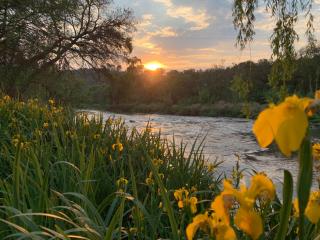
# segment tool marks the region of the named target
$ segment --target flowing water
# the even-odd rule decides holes
[[[197,117],[151,114],[138,114],[130,115],[107,112],[89,111],[96,114],[102,114],[104,119],[108,119],[109,117],[122,118],[130,128],[135,127],[139,130],[145,129],[148,124],[151,124],[153,133],[161,130],[162,136],[172,141],[173,134],[176,142],[183,142],[187,144],[187,151],[190,150],[192,145],[197,138],[199,143],[204,137],[204,154],[207,160],[212,162],[216,160],[223,161],[219,169],[230,174],[238,159],[237,155],[240,156],[240,165],[242,169],[248,169],[245,175],[252,173],[251,169],[260,172],[265,172],[278,186],[281,192],[281,184],[283,177],[283,169],[290,170],[295,180],[298,170],[298,163],[297,156],[290,158],[286,158],[277,151],[275,146],[273,150],[260,148],[252,132],[252,127],[253,121],[239,118],[209,117]]]

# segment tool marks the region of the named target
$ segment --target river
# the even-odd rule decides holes
[[[258,172],[264,172],[278,185],[278,192],[281,192],[281,187],[283,179],[283,169],[290,170],[295,180],[298,172],[298,164],[297,155],[287,159],[274,148],[274,150],[260,148],[256,141],[255,137],[252,133],[252,129],[253,121],[239,118],[211,117],[197,117],[153,114],[135,114],[131,115],[106,112],[90,111],[95,114],[102,114],[105,120],[111,117],[122,118],[130,129],[134,127],[140,130],[145,129],[148,123],[151,124],[153,133],[161,130],[162,136],[171,141],[173,135],[177,143],[183,141],[187,146],[187,152],[197,138],[199,142],[204,138],[203,153],[208,161],[223,161],[219,170],[230,174],[238,158],[236,155],[240,156],[240,163],[241,169],[247,169],[245,173],[246,179],[252,173],[252,169]],[[316,187],[315,180],[313,186]]]

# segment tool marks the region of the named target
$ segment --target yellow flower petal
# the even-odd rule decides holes
[[[269,201],[274,199],[275,195],[275,187],[273,183],[265,174],[261,173],[254,175],[251,179],[251,184],[248,190],[248,195],[252,198],[260,197],[264,200],[268,200]]]
[[[266,147],[271,144],[274,139],[274,135],[269,119],[273,118],[273,108],[268,108],[261,112],[258,117],[253,126],[253,132],[255,135],[260,146],[262,147]]]
[[[296,197],[294,201],[293,202],[294,217],[298,218],[299,216],[299,209],[298,200]]]
[[[305,214],[311,223],[316,224],[319,222],[320,218],[320,191],[316,191],[318,192],[313,192],[311,193],[309,201],[305,211]]]
[[[316,192],[311,192],[307,206],[305,210],[304,214],[308,219],[311,223],[316,224],[319,222],[320,218],[320,191],[314,191]],[[299,212],[298,199],[295,199],[293,203],[294,209],[294,215],[295,217],[299,217]]]
[[[193,214],[197,212],[197,208],[196,203],[197,205],[198,199],[196,197],[192,197],[189,199],[190,209]]]
[[[229,224],[230,220],[229,219],[229,215],[228,210],[225,205],[223,195],[220,195],[215,198],[215,199],[211,204],[211,209],[214,210],[216,218],[217,217],[219,221],[220,222],[224,222]]]
[[[192,240],[194,237],[194,236],[198,230],[200,226],[196,223],[194,222],[190,224],[187,227],[186,232],[187,238],[188,240]]]
[[[207,214],[199,214],[193,218],[193,222],[187,226],[186,232],[187,238],[188,240],[192,240],[194,237],[194,236],[200,227],[201,228],[205,229],[209,227],[208,225],[209,223],[209,218]]]
[[[254,240],[258,239],[260,235],[261,235],[263,231],[263,227],[261,218],[257,213],[252,210],[247,211],[249,210],[240,207],[234,218],[236,226],[247,234]]]
[[[179,190],[177,190],[174,192],[174,196],[176,200],[178,200],[182,199],[182,198],[181,194]]]
[[[277,143],[279,148],[284,155],[290,156],[292,151],[298,150],[305,135],[308,124],[308,117],[306,111],[307,107],[311,104],[313,100],[308,98],[299,98],[294,95],[286,98],[285,101],[276,106],[271,106],[265,110],[260,113],[258,117],[253,126],[253,131],[261,147],[266,147],[275,139]]]
[[[225,226],[219,227],[217,228],[216,239],[217,240],[236,240],[236,235],[233,229],[233,228],[228,225],[223,225]]]
[[[232,185],[229,181],[224,181],[224,191],[220,194],[224,196],[232,195],[240,205],[247,208],[251,208],[253,205],[255,201],[255,199],[250,196],[249,196],[247,188],[243,185],[241,186],[240,190],[234,189]]]
[[[284,104],[278,107],[276,114],[281,115],[284,119],[278,126],[276,133],[275,139],[279,148],[284,155],[290,156],[292,151],[297,151],[300,147],[302,141],[306,133],[307,128],[308,124],[308,119],[306,113],[301,109],[295,106],[291,106],[284,103]]]

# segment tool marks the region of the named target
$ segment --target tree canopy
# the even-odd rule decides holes
[[[233,10],[234,24],[235,28],[238,30],[237,43],[242,48],[252,41],[255,33],[254,29],[255,13],[259,4],[264,4],[266,8],[266,11],[270,13],[275,22],[274,29],[271,38],[272,57],[274,62],[269,79],[270,85],[275,88],[286,88],[286,82],[291,79],[294,73],[295,67],[296,51],[294,45],[298,39],[298,35],[295,29],[295,25],[297,22],[300,15],[304,16],[307,20],[306,29],[306,34],[311,48],[316,46],[316,41],[314,35],[313,21],[314,17],[311,11],[313,0],[234,0]]]
[[[118,61],[127,59],[132,50],[132,43],[131,34],[135,30],[133,17],[131,11],[126,9],[113,9],[111,0],[0,0],[0,68],[2,88],[8,91],[13,84],[12,81],[17,78],[17,73],[23,73],[24,76],[28,75],[30,79],[34,79],[36,75],[49,68],[64,69],[68,69],[71,67],[86,67],[103,68],[118,64]]]

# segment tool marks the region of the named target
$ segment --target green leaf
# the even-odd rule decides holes
[[[110,223],[107,229],[107,231],[105,235],[104,240],[108,240],[113,239],[115,238],[113,236],[116,231],[116,226],[119,225],[119,231],[118,229],[119,235],[120,238],[120,230],[122,226],[121,225],[123,216],[124,206],[125,199],[123,196],[120,203],[120,205],[112,218]]]
[[[299,173],[298,178],[297,191],[299,206],[299,238],[300,240],[304,239],[304,212],[308,202],[312,183],[312,163],[313,165],[312,156],[312,151],[310,138],[307,136],[303,141],[303,142],[300,148],[299,159]]]
[[[290,172],[286,170],[284,170],[284,176],[283,197],[283,204],[280,213],[280,222],[277,234],[276,235],[275,240],[284,240],[287,232],[288,226],[292,205],[293,185],[293,181],[292,176]]]
[[[169,219],[170,224],[172,232],[172,239],[177,240],[179,239],[179,233],[177,223],[174,216],[174,212],[170,202],[169,197],[167,191],[164,186],[163,183],[158,174],[158,172],[156,168],[153,164],[151,159],[147,153],[146,155],[146,150],[144,149],[145,154],[147,159],[147,161],[152,172],[156,182],[158,185],[160,189],[161,196],[163,200],[164,206],[167,210],[167,212]]]

